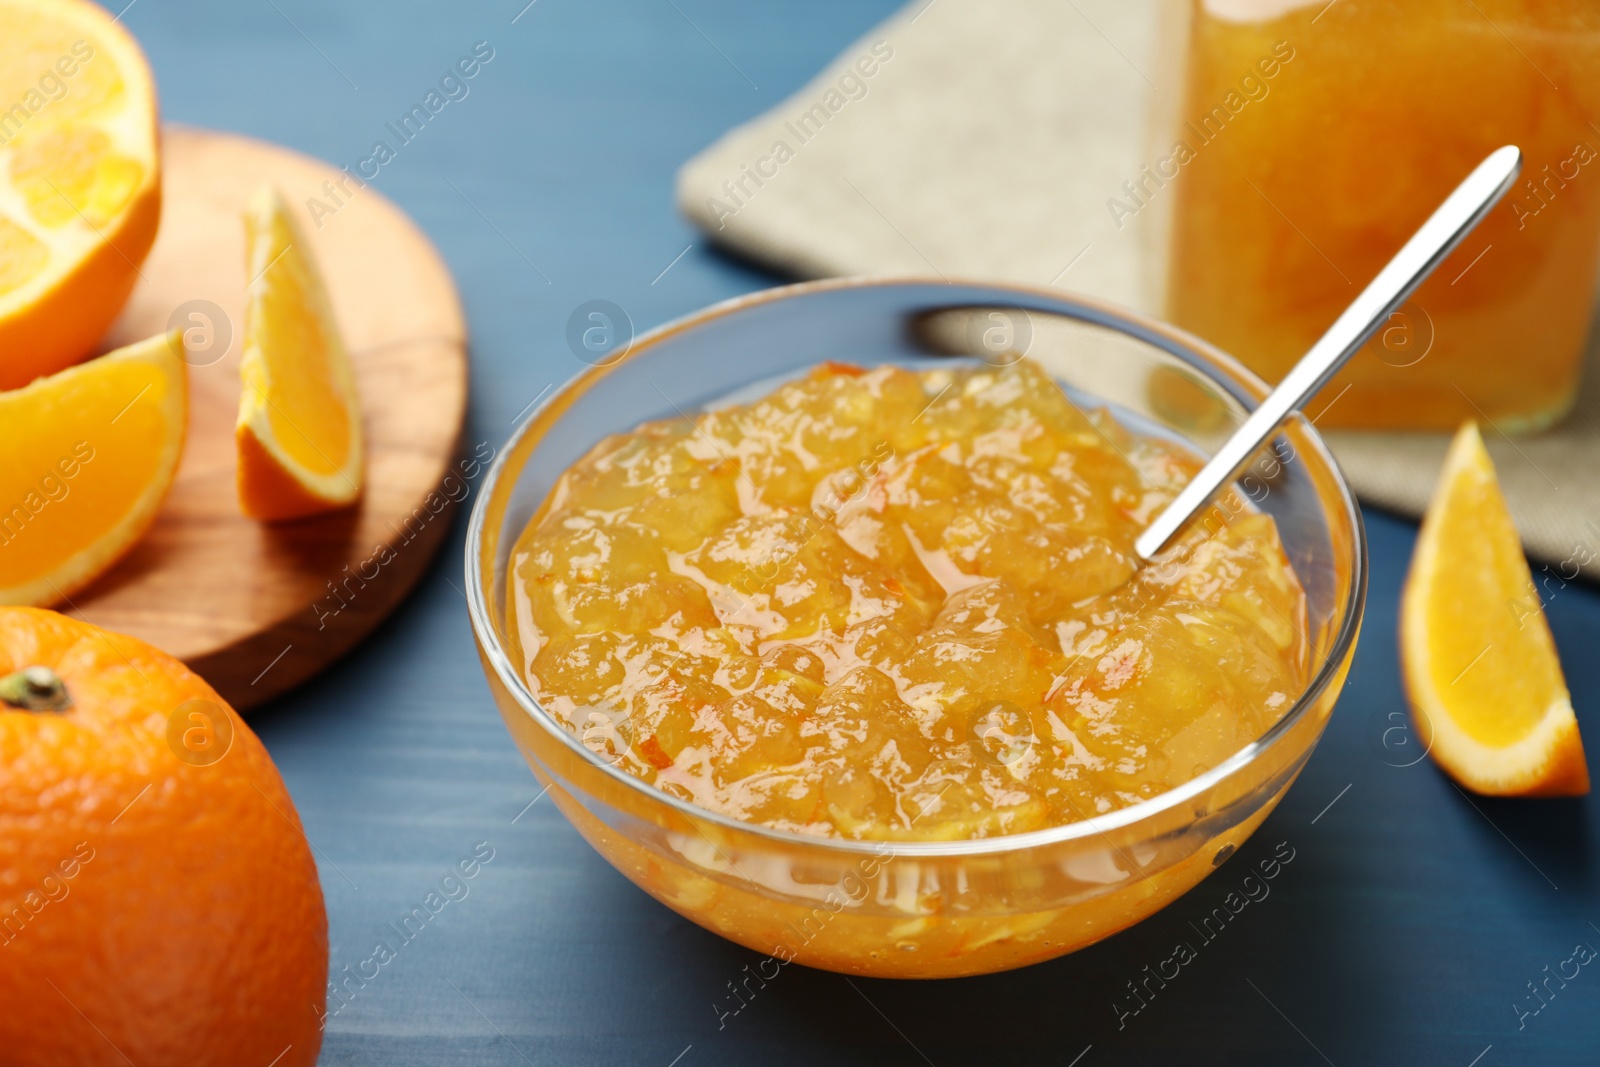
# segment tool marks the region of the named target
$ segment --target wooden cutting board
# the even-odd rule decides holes
[[[252,707],[302,682],[345,653],[404,599],[448,533],[456,503],[465,496],[482,464],[459,454],[467,393],[466,330],[453,281],[436,250],[415,224],[371,186],[359,188],[334,167],[274,145],[226,133],[170,126],[163,133],[164,203],[160,232],[131,299],[105,342],[107,350],[178,326],[191,332],[190,415],[186,447],[175,485],[151,531],[117,566],[62,608],[96,625],[140,637],[185,660],[239,710]],[[252,191],[270,180],[300,218],[325,279],[356,370],[368,445],[365,496],[350,510],[270,526],[243,517],[236,499],[233,433],[240,387],[238,372],[246,282],[241,211]]]

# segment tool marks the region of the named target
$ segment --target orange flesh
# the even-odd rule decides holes
[[[252,262],[266,261],[255,287],[250,323],[252,344],[266,356],[265,381],[246,380],[246,386],[269,398],[268,418],[275,441],[298,466],[322,476],[343,471],[349,459],[352,439],[350,411],[344,399],[344,387],[335,377],[332,350],[339,343],[329,336],[332,324],[306,309],[320,307],[324,299],[307,250],[297,245],[296,236],[282,215],[273,214],[266,226],[254,211],[245,215]]]
[[[1026,361],[1006,369],[916,373],[826,364],[755,403],[650,425],[606,439],[566,473],[514,548],[507,621],[534,695],[598,754],[669,793],[741,819],[810,834],[881,839],[959,839],[1004,834],[1067,823],[1135,803],[1182,783],[1253,741],[1291,706],[1307,680],[1303,595],[1268,516],[1245,512],[1172,568],[1135,571],[1134,537],[1198,466],[1171,443],[1134,436],[1101,412],[1081,413],[1042,372]]]
[[[125,86],[115,58],[104,44],[86,40],[80,27],[60,23],[59,13],[0,3],[8,33],[0,41],[0,149],[7,150],[5,181],[20,194],[21,203],[36,222],[53,229],[80,222],[96,228],[110,226],[145,181],[146,165],[119,152],[99,123],[114,121],[127,105]],[[49,258],[42,243],[0,213],[0,260],[9,261],[0,273],[0,296],[42,271]]]
[[[30,281],[44,266],[50,257],[48,247],[25,229],[0,216],[0,297]]]
[[[0,138],[14,137],[32,128],[35,119],[49,118],[54,124],[76,119],[98,119],[120,112],[124,105],[125,86],[113,56],[97,42],[86,41],[82,28],[61,21],[48,6],[0,2],[8,31],[0,40],[0,99],[6,108],[18,103],[28,110],[27,119],[0,125]]]
[[[93,227],[105,227],[120,213],[144,180],[145,166],[113,151],[111,139],[102,131],[94,128],[58,128],[30,136],[15,149],[9,167],[11,183],[21,193],[34,217],[46,226],[59,227],[79,219]]]
[[[171,432],[165,411],[171,385],[158,368],[138,360],[96,365],[93,374],[74,377],[50,396],[50,405],[35,411],[7,411],[14,421],[5,454],[0,456],[0,551],[0,590],[15,587],[54,572],[77,554],[92,546],[142,501],[166,459],[162,444]],[[69,412],[78,429],[62,425],[61,412]],[[28,433],[17,429],[31,417],[39,421]]]
[[[1552,635],[1522,552],[1521,541],[1498,486],[1487,452],[1477,443],[1472,464],[1464,468],[1429,512],[1427,535],[1432,545],[1426,605],[1427,666],[1431,691],[1448,696],[1450,717],[1472,738],[1486,745],[1503,746],[1526,737],[1554,705],[1568,699]]]
[[[1164,166],[1171,187],[1145,189],[1173,211],[1165,317],[1233,353],[1268,380],[1277,382],[1459,181],[1494,148],[1516,143],[1524,153],[1523,180],[1324,393],[1335,398],[1319,425],[1453,429],[1465,418],[1490,418],[1502,427],[1533,428],[1557,419],[1572,402],[1589,324],[1600,244],[1600,134],[1588,121],[1600,114],[1600,8],[1587,0],[1419,0],[1382,4],[1229,0],[1226,19],[1196,0],[1187,42],[1188,73],[1172,135],[1193,157]],[[1163,144],[1157,158],[1171,159],[1177,144]]]

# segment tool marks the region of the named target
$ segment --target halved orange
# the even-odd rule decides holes
[[[187,412],[187,381],[179,333],[137,343],[0,396],[0,604],[47,605],[64,600],[114,564],[148,528],[172,484],[183,450]]]
[[[91,352],[126,301],[156,234],[161,209],[156,97],[150,70],[136,42],[104,9],[84,0],[0,0],[0,265],[0,389],[14,388],[78,362]]]
[[[1403,668],[1416,726],[1438,764],[1464,787],[1489,796],[1581,796],[1589,790],[1589,778],[1577,723],[1550,630],[1515,528],[1476,425],[1469,422],[1456,434],[1423,523],[1402,597],[1400,628]]]
[[[360,496],[363,472],[363,439],[361,417],[353,372],[322,280],[304,234],[276,192],[268,186],[256,194],[246,211],[247,269],[250,282],[244,318],[241,403],[236,429],[239,498],[245,514],[268,521],[296,518],[348,505]]]

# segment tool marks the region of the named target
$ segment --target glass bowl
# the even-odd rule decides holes
[[[892,842],[812,837],[745,823],[672,797],[611,765],[533,698],[507,648],[504,617],[509,552],[563,471],[608,433],[728,401],[752,398],[825,359],[926,369],[958,359],[1006,362],[1024,353],[1042,365],[1082,404],[1102,404],[1141,431],[1176,435],[1208,455],[1267,391],[1262,383],[1232,359],[1195,338],[1124,311],[1050,290],[930,280],[838,280],[779,288],[726,302],[651,331],[548,397],[519,424],[488,474],[471,516],[466,552],[469,610],[486,677],[511,734],[558,808],[601,855],[657,900],[708,929],[772,957],[761,969],[793,962],[850,974],[927,978],[989,973],[1050,959],[1086,946],[1150,915],[1191,888],[1227,858],[1269,814],[1306,761],[1325,727],[1354,652],[1365,596],[1365,542],[1359,512],[1337,466],[1311,425],[1298,415],[1235,487],[1253,506],[1272,515],[1307,595],[1311,683],[1292,708],[1261,737],[1209,771],[1144,802],[1078,823],[1008,836],[945,842]]]

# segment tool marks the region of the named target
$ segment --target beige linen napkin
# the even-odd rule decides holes
[[[917,0],[849,47],[811,83],[767,113],[725,135],[682,168],[678,180],[679,208],[718,243],[799,276],[937,274],[1056,285],[1147,311],[1146,267],[1156,211],[1143,211],[1117,224],[1106,204],[1151,158],[1144,139],[1154,88],[1169,67],[1156,57],[1157,0]],[[1483,427],[1510,505],[1529,551],[1567,578],[1580,567],[1592,577],[1600,570],[1600,384],[1592,371],[1598,346],[1591,341],[1589,372],[1575,414],[1551,433],[1513,440]],[[1416,516],[1425,508],[1448,442],[1440,435],[1340,432],[1328,436],[1352,484],[1364,500]]]

